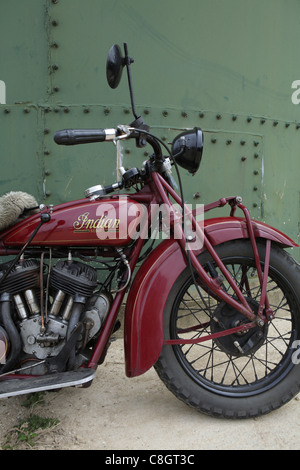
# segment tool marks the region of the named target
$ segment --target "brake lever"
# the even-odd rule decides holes
[[[114,145],[117,145],[117,141],[126,139],[130,137],[131,133],[131,132],[135,129],[131,127],[126,125],[118,125],[117,127],[117,131],[120,131],[122,134],[116,136],[113,140]]]

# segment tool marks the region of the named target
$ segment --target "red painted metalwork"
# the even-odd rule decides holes
[[[135,217],[147,208],[149,221],[151,204],[163,202],[172,208],[168,193],[180,204],[181,199],[159,174],[153,172],[153,184],[146,185],[140,192],[126,197],[122,210],[126,217],[126,225],[123,224],[119,196],[113,196],[97,201],[80,200],[58,205],[51,210],[51,221],[42,226],[29,246],[36,247],[51,247],[59,246],[74,247],[79,246],[91,249],[96,246],[105,248],[122,246],[126,247],[131,269],[135,269],[143,244],[143,239],[139,238],[133,245],[129,246],[138,223]],[[132,377],[146,372],[157,360],[164,342],[162,331],[163,314],[168,296],[175,281],[187,265],[185,253],[186,240],[182,231],[180,238],[164,240],[148,257],[138,271],[128,294],[125,313],[125,336],[124,340],[126,375]],[[226,301],[243,313],[250,321],[248,328],[255,324],[256,317],[251,310],[228,274],[215,252],[213,247],[221,243],[236,239],[251,239],[255,250],[257,237],[272,241],[286,247],[297,246],[292,240],[282,233],[266,224],[248,219],[246,210],[241,204],[237,206],[244,210],[245,218],[230,217],[212,218],[204,221],[204,248],[209,251],[237,293],[240,303],[225,295],[217,282],[208,276],[198,261],[197,256],[201,251],[190,252],[191,262],[210,288],[220,297],[225,296]],[[34,215],[20,222],[0,234],[0,255],[16,253],[25,244],[40,222],[40,215]],[[115,297],[109,314],[87,367],[96,369],[98,364],[103,360],[115,322],[126,291],[120,291]],[[100,240],[96,232],[102,221],[111,219],[113,225],[118,218],[120,231],[114,239],[108,237]],[[206,212],[216,207],[232,204],[235,198],[221,199],[204,207]],[[260,315],[263,307],[268,305],[266,295],[262,294]],[[181,225],[177,220],[173,220],[174,228],[180,233]],[[261,279],[265,293],[266,268]],[[201,230],[193,216],[192,223],[195,230]],[[269,248],[271,243],[267,243],[266,267],[268,264]],[[208,335],[200,341],[211,339],[215,335]],[[265,309],[266,316],[273,315],[271,311]],[[232,207],[232,215],[236,207]]]
[[[210,340],[236,333],[248,330],[258,325],[254,322],[244,324],[240,326],[219,332],[219,333],[210,334],[200,338],[188,339],[174,339],[164,340],[163,343],[165,345],[191,344],[196,344]]]
[[[143,374],[155,363],[159,356],[163,343],[162,325],[165,306],[172,287],[178,277],[186,267],[186,261],[178,242],[173,240],[165,240],[151,253],[140,268],[131,287],[126,304],[125,317],[125,363],[127,376],[131,377]],[[205,220],[205,226],[204,231],[212,246],[232,240],[239,239],[249,239],[245,219],[232,217],[214,218]],[[252,221],[255,238],[273,241],[284,247],[293,247],[297,246],[290,238],[272,227],[257,221]],[[207,335],[206,340],[210,339]]]
[[[86,199],[60,205],[53,207],[51,214],[51,220],[42,226],[31,243],[32,246],[123,246],[132,242],[133,235],[139,222],[137,218],[137,214],[143,211],[143,206],[138,202],[125,195],[126,196],[114,196],[92,201]],[[40,214],[30,217],[18,223],[0,235],[0,248],[20,246],[24,245],[33,231],[38,225],[40,221]]]

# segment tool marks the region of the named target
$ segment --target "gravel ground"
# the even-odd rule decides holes
[[[35,440],[34,449],[93,450],[199,450],[255,450],[259,449],[276,450],[300,449],[300,395],[279,410],[263,417],[242,421],[223,420],[212,418],[197,412],[178,400],[168,391],[152,369],[142,376],[130,379],[125,376],[123,349],[123,341],[118,339],[110,346],[105,363],[98,368],[97,375],[89,389],[72,388],[62,389],[57,392],[46,393],[44,397],[45,403],[38,405],[31,411],[41,416],[56,418],[60,421],[56,427],[40,433]],[[7,432],[17,425],[19,419],[28,416],[30,411],[22,406],[25,396],[0,400],[1,415],[0,436],[1,447],[5,441]]]

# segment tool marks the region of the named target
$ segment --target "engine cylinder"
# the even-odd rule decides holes
[[[10,262],[0,265],[0,293],[9,293],[14,295],[29,289],[33,289],[39,285],[39,275],[40,267],[38,262],[31,259],[20,261],[11,271],[8,275],[6,279],[1,282],[2,279],[8,270],[10,266]]]
[[[58,290],[61,290],[65,293],[73,296],[77,294],[86,297],[90,297],[97,286],[97,274],[96,270],[88,265],[75,261],[60,261],[52,268],[50,281],[52,286]]]

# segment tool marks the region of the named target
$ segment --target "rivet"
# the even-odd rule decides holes
[[[254,158],[259,158],[259,154],[257,153],[255,153],[254,156]]]
[[[54,92],[59,92],[59,88],[60,87],[56,86],[53,88]]]
[[[246,141],[245,140],[241,140],[240,143],[243,147],[246,143]]]
[[[247,121],[249,124],[252,120],[252,117],[249,116],[247,119]]]
[[[125,108],[124,111],[125,114],[129,114],[130,112],[131,111],[127,108]]]
[[[125,154],[129,155],[131,153],[130,149],[125,149]]]
[[[51,47],[54,48],[58,48],[59,46],[57,42],[53,42],[52,44],[51,42]]]
[[[241,159],[241,161],[246,161],[247,157],[246,156],[242,156]]]
[[[194,199],[199,199],[201,196],[202,195],[198,192],[196,192],[193,196]]]
[[[165,117],[169,116],[168,115],[168,110],[167,112],[166,110],[162,112],[162,115]]]
[[[285,126],[287,129],[290,125],[290,123],[286,122]]]
[[[230,140],[229,138],[226,142],[226,145],[230,145],[232,142],[231,138]]]
[[[233,115],[232,118],[233,121],[236,121],[237,120],[237,116],[235,115]]]
[[[260,121],[261,124],[264,124],[266,121],[263,117]]]
[[[47,113],[51,112],[51,108],[50,107],[46,107],[44,110],[45,113]]]
[[[52,70],[55,71],[56,71],[60,68],[59,67],[57,64],[53,64],[52,66]]]
[[[256,187],[255,185],[253,188],[254,191],[257,191],[258,189],[257,185]]]
[[[50,151],[47,149],[44,150],[44,155],[50,155]]]
[[[200,118],[204,118],[205,114],[204,112],[200,112],[199,115]]]
[[[83,112],[86,114],[88,114],[90,111],[90,109],[88,108],[84,108]]]
[[[51,196],[51,192],[50,191],[46,191],[45,195],[46,197],[50,197]]]
[[[254,175],[258,175],[259,173],[259,171],[258,170],[254,170],[253,174],[254,172]]]
[[[182,110],[181,116],[185,118],[187,117],[187,112],[183,111]]]
[[[216,117],[216,119],[220,120],[222,118],[221,114],[217,114]]]
[[[65,108],[64,109],[64,113],[68,114],[70,111],[71,110],[67,107]]]
[[[4,112],[5,114],[9,114],[10,113],[10,109],[6,108],[5,107]]]
[[[259,145],[259,142],[258,141],[254,141],[253,143],[255,147]]]
[[[253,207],[256,208],[257,207],[257,203],[253,203]]]
[[[56,20],[52,20],[51,24],[53,24],[51,25],[55,27],[58,26],[58,21]]]
[[[149,109],[145,109],[144,112],[145,115],[149,115],[150,114],[150,110]]]
[[[49,169],[46,169],[45,172],[45,176],[47,176],[51,175],[51,173]]]
[[[30,113],[30,109],[28,108],[24,108],[24,113],[26,114]]]
[[[107,115],[110,113],[110,108],[105,108],[104,110],[104,114]]]
[[[216,138],[212,138],[211,141],[214,145],[217,141],[217,139]]]
[[[297,131],[300,127],[300,123],[296,124],[296,126]]]
[[[278,121],[274,121],[273,124],[274,128],[275,127],[278,125]]]
[[[44,134],[46,135],[50,133],[50,130],[47,128],[44,129]]]
[[[54,4],[57,4],[58,2],[58,0],[52,0],[53,5]]]

